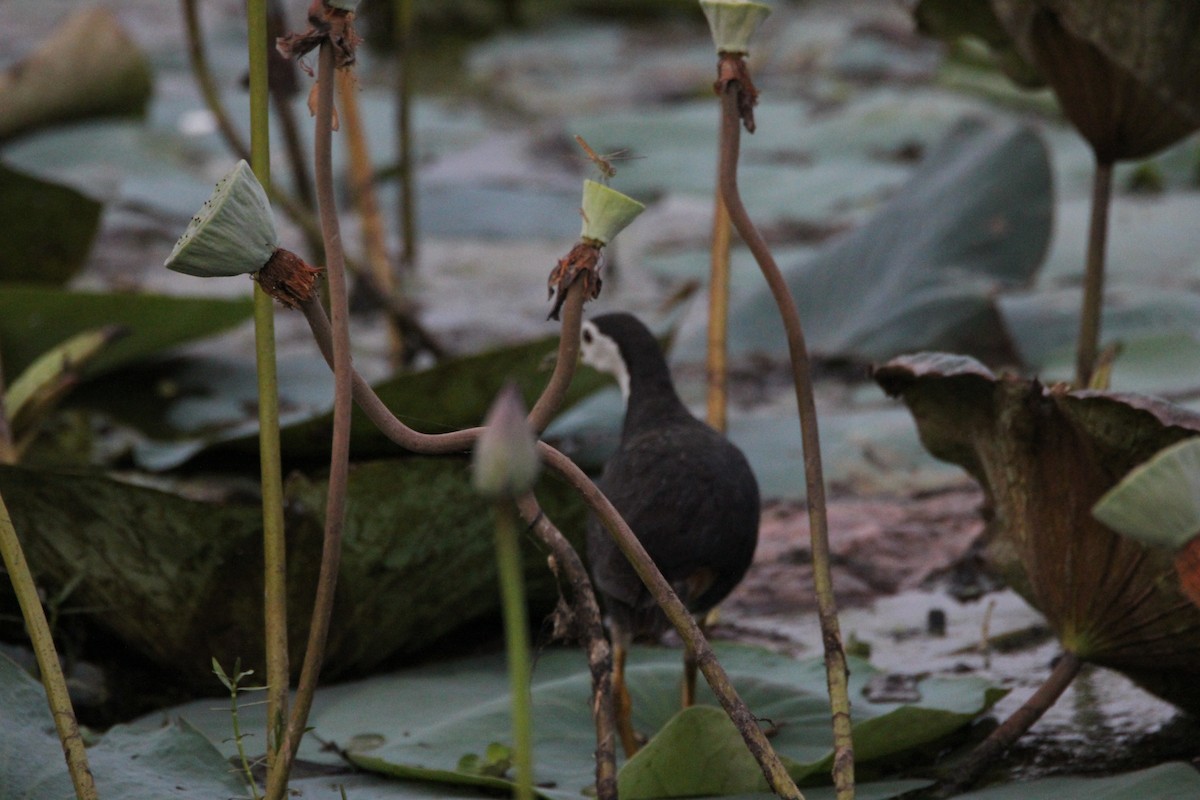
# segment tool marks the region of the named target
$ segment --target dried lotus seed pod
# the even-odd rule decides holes
[[[193,218],[163,265],[180,273],[203,277],[229,276],[255,273],[264,266],[278,247],[278,237],[266,193],[245,160],[241,160],[217,185],[212,195]]]
[[[645,205],[609,187],[591,180],[584,180],[582,211],[583,215],[582,238],[606,245],[644,210]]]
[[[700,4],[708,21],[718,53],[745,54],[749,52],[748,42],[772,10],[768,5],[748,0],[700,0]]]

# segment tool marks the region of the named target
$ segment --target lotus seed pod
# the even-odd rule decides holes
[[[1177,551],[1200,532],[1200,438],[1189,438],[1158,453],[1132,470],[1093,507],[1093,515],[1101,522],[1116,531],[1148,544]]]
[[[748,0],[700,0],[700,4],[708,21],[718,53],[745,54],[749,52],[748,42],[772,10],[768,5]]]
[[[593,180],[585,180],[584,185],[582,205],[583,218],[582,237],[606,245],[645,209],[644,204]]]
[[[514,383],[509,383],[500,392],[488,413],[473,453],[472,474],[474,487],[482,495],[493,498],[513,497],[532,489],[540,471],[540,462],[536,448],[536,439],[528,423],[522,401]]]
[[[255,273],[264,266],[278,247],[278,237],[266,193],[245,160],[241,160],[217,185],[212,195],[193,218],[165,262],[166,267],[178,272],[201,277],[213,277]]]

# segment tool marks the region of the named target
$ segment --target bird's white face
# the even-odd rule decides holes
[[[584,321],[581,330],[581,357],[583,362],[600,371],[612,374],[617,380],[624,400],[628,402],[630,391],[630,380],[628,370],[615,341],[604,334],[590,321]]]

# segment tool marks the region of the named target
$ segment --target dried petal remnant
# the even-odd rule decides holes
[[[757,104],[759,93],[752,81],[743,54],[722,52],[718,64],[718,78],[714,84],[714,90],[719,96],[730,90],[737,92],[737,101],[739,113],[746,131],[753,134],[756,129],[753,108]]]
[[[356,58],[355,51],[361,39],[353,27],[354,13],[325,3],[321,0],[313,0],[308,11],[309,30],[280,37],[276,41],[276,47],[279,53],[286,58],[301,58],[328,40],[334,48],[336,66],[341,67],[352,65]]]
[[[264,290],[286,307],[295,309],[313,297],[317,277],[322,270],[308,264],[297,255],[283,248],[278,248],[260,271],[254,276]]]
[[[569,253],[557,263],[551,272],[548,281],[549,296],[556,298],[548,319],[558,320],[561,307],[565,300],[567,291],[576,280],[582,281],[582,288],[587,298],[594,299],[599,295],[602,283],[599,273],[601,265],[601,251],[599,243],[592,240],[583,239],[575,244]]]

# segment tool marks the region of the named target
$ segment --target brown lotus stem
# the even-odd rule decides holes
[[[349,158],[353,202],[357,206],[361,222],[363,247],[367,266],[380,293],[389,296],[396,295],[396,283],[387,251],[383,222],[375,189],[368,145],[357,97],[357,80],[351,70],[338,70],[339,111]],[[387,321],[389,345],[389,359],[392,367],[397,368],[403,365],[405,344],[402,327],[388,308]]]
[[[939,789],[939,795],[949,797],[958,794],[972,786],[997,759],[1051,708],[1079,672],[1082,662],[1074,653],[1065,652],[1060,655],[1046,680],[1029,699],[988,736],[971,754],[969,758],[949,781]]]
[[[413,164],[412,104],[413,82],[412,74],[416,61],[413,33],[415,10],[415,0],[393,0],[394,26],[394,44],[397,54],[396,92],[399,205],[399,220],[402,237],[400,264],[409,269],[415,269],[419,251],[416,208],[415,175]]]
[[[1099,351],[1105,272],[1105,261],[1108,220],[1112,189],[1113,163],[1096,161],[1091,202],[1091,211],[1077,352],[1075,388],[1086,388],[1090,386]]]
[[[707,423],[721,433],[727,430],[728,382],[727,341],[730,283],[730,258],[731,222],[718,186],[715,192],[712,240],[711,244],[706,376],[707,390]]]
[[[580,348],[580,336],[583,307],[587,299],[582,283],[577,282],[567,288],[561,311],[561,330],[559,346],[552,375],[529,414],[530,426],[539,437],[560,409],[578,364]]]
[[[328,41],[320,46],[317,86],[317,106],[314,143],[315,185],[324,241],[330,299],[333,317],[330,354],[335,381],[332,441],[325,518],[324,542],[308,642],[291,714],[280,745],[279,756],[268,787],[268,798],[281,800],[286,792],[287,778],[304,732],[324,657],[341,557],[341,538],[344,525],[348,471],[352,401],[352,370],[348,320],[348,305],[340,230],[335,201],[332,166],[332,137],[335,49]]]
[[[834,749],[833,775],[838,800],[850,800],[854,795],[854,767],[848,683],[848,669],[840,632],[831,578],[826,501],[815,404],[808,354],[799,315],[789,289],[768,247],[746,212],[737,184],[737,167],[740,144],[740,130],[745,104],[744,94],[735,80],[721,84],[721,124],[719,185],[732,223],[754,256],[775,299],[786,332],[802,437],[816,598],[822,634],[831,706]]]

